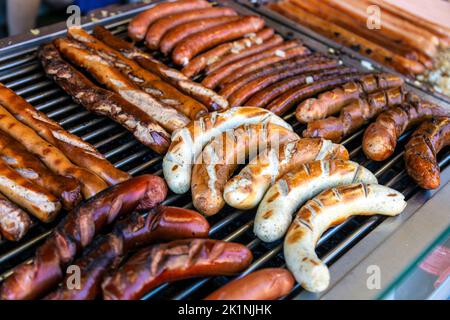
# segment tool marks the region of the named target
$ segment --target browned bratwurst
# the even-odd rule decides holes
[[[27,232],[31,224],[31,220],[27,213],[20,208],[16,205],[11,202],[4,196],[0,192],[0,234],[6,239],[12,241],[20,241]]]
[[[178,26],[188,22],[204,19],[211,18],[216,18],[224,16],[237,16],[237,13],[233,9],[225,7],[214,7],[210,8],[205,8],[183,12],[170,15],[159,19],[149,27],[145,39],[147,47],[153,50],[159,49],[161,38],[171,29]]]
[[[95,37],[109,46],[118,51],[128,58],[137,61],[141,67],[154,73],[173,85],[179,90],[204,104],[212,110],[226,109],[228,106],[228,101],[213,91],[191,80],[178,70],[169,67],[154,58],[149,54],[142,51],[123,39],[116,37],[102,26],[96,26],[93,31]]]
[[[330,140],[336,143],[340,142],[343,138],[354,132],[382,112],[389,108],[400,104],[404,102],[405,93],[402,87],[379,91],[370,95],[366,97],[357,100],[349,104],[342,109],[338,117],[329,117],[322,119],[309,122],[306,129],[303,132],[303,137],[313,138],[320,137]]]
[[[115,224],[112,232],[107,235],[98,237],[85,251],[83,255],[73,264],[80,267],[81,273],[80,289],[72,289],[67,286],[70,275],[63,281],[61,287],[48,295],[45,299],[60,300],[91,300],[99,296],[101,292],[101,283],[108,270],[115,267],[118,263],[129,251],[154,242],[170,241],[189,238],[206,238],[210,228],[209,224],[203,216],[194,211],[181,208],[160,206],[144,216],[136,212]]]
[[[19,142],[0,130],[0,158],[4,160],[7,164],[25,178],[48,190],[59,199],[66,210],[70,210],[82,200],[79,183],[72,177],[66,177],[61,175],[55,174],[51,171],[34,155],[28,152]]]
[[[409,128],[425,120],[438,116],[448,116],[449,112],[442,108],[426,101],[422,101],[416,96],[408,94],[406,98],[406,103],[402,105],[386,110],[378,116],[375,122],[371,123],[364,133],[362,144],[363,150],[366,156],[375,161],[383,161],[392,155],[396,147],[398,138]]]
[[[202,0],[181,0],[174,2],[160,3],[155,5],[149,9],[139,14],[132,19],[129,24],[128,29],[128,35],[133,39],[137,41],[143,40],[147,32],[148,27],[158,19],[162,18],[162,17],[180,12],[210,7],[211,5],[208,1]]]
[[[163,283],[195,277],[225,275],[231,275],[237,273],[250,264],[252,257],[251,251],[244,245],[217,240],[203,239],[192,239],[188,240],[180,240],[153,246],[143,249],[130,258],[119,270],[105,280],[102,285],[104,300],[137,300],[150,290]]]
[[[276,300],[288,294],[292,289],[295,283],[294,277],[292,275],[287,269],[279,268],[268,268],[256,271],[236,280],[230,282],[206,297],[205,300]]]
[[[99,87],[92,82],[63,59],[53,44],[45,44],[39,51],[39,57],[46,73],[49,76],[78,103],[82,105],[91,112],[106,116],[119,123],[132,133],[136,139],[151,149],[160,154],[164,154],[167,150],[170,144],[170,135],[143,111],[127,101],[114,92]]]
[[[95,236],[107,225],[113,223],[116,218],[126,215],[136,210],[147,210],[154,207],[164,200],[167,194],[167,186],[162,178],[150,175],[142,175],[113,186],[91,198],[74,209],[59,224],[43,244],[37,249],[33,260],[31,264],[24,263],[14,268],[13,272],[2,284],[0,291],[0,299],[9,300],[35,299],[44,295],[62,280],[65,269],[79,252],[91,243]]]
[[[211,28],[192,35],[180,42],[175,48],[172,53],[172,60],[179,65],[186,66],[192,58],[199,53],[224,42],[237,39],[247,34],[256,32],[262,29],[265,23],[262,18],[255,16],[246,16],[238,20],[222,25]]]
[[[195,57],[182,69],[182,73],[191,78],[199,74],[208,66],[222,59],[233,52],[240,51],[262,43],[274,35],[274,30],[270,28],[265,28],[256,33],[250,34],[238,40],[221,44]]]
[[[440,183],[440,169],[436,159],[437,153],[445,147],[450,145],[450,117],[439,117],[422,123],[420,127],[414,132],[411,138],[405,147],[405,153],[404,157],[407,171],[410,176],[416,181],[419,186],[425,189],[435,189],[439,187]]]

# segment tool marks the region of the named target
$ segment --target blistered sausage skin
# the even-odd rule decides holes
[[[133,39],[137,41],[143,40],[147,32],[149,26],[157,20],[165,16],[176,13],[191,10],[206,8],[210,7],[211,5],[208,1],[202,0],[180,0],[180,1],[161,3],[155,5],[149,9],[139,14],[133,18],[130,22],[128,26],[128,35]]]
[[[224,42],[237,39],[247,34],[256,32],[262,29],[265,23],[262,18],[255,16],[246,16],[238,20],[223,25],[217,26],[190,36],[178,44],[172,52],[172,60],[179,65],[186,66],[193,57],[202,52]]]
[[[366,156],[375,161],[382,161],[388,158],[394,153],[398,139],[404,131],[418,123],[436,116],[448,116],[450,112],[438,106],[422,100],[408,93],[405,104],[400,105],[387,110],[382,113],[377,117],[376,121],[370,124],[364,133],[362,144],[363,150]]]
[[[207,238],[210,226],[206,219],[195,211],[181,208],[160,206],[150,211],[146,216],[136,212],[115,224],[111,233],[100,236],[86,249],[84,254],[72,264],[80,267],[81,272],[80,289],[74,289],[67,286],[72,274],[67,275],[58,289],[46,296],[47,300],[91,300],[99,297],[101,293],[101,283],[107,272],[115,268],[125,255],[130,251],[152,243],[191,238]]]
[[[235,128],[232,132],[226,132],[216,138],[206,145],[193,167],[192,172],[191,191],[193,204],[195,208],[205,215],[210,216],[219,212],[225,204],[223,196],[224,186],[239,164],[244,163],[246,158],[252,159],[257,153],[269,148],[278,151],[285,144],[299,139],[298,135],[292,131],[283,127],[268,123],[247,125]]]
[[[63,274],[66,268],[77,254],[91,243],[95,236],[106,226],[114,222],[116,218],[129,214],[135,210],[148,210],[154,207],[164,200],[167,195],[167,186],[162,178],[150,175],[142,175],[113,186],[91,198],[74,209],[61,221],[42,245],[37,249],[33,260],[31,264],[24,263],[14,268],[12,273],[2,284],[0,288],[0,298],[4,300],[18,300],[39,298],[47,293],[57,285],[63,278]]]
[[[355,162],[346,160],[319,160],[305,163],[286,173],[277,180],[268,190],[260,203],[255,217],[254,228],[254,232],[258,238],[265,242],[272,242],[281,239],[285,234],[297,209],[307,201],[326,189],[343,185],[354,183],[377,183],[376,177],[367,169]]]
[[[189,190],[191,183],[191,178],[192,166],[205,145],[214,138],[226,131],[230,130],[245,124],[271,123],[282,126],[291,130],[293,128],[280,118],[269,112],[260,108],[243,107],[239,108],[232,108],[222,112],[213,112],[192,122],[184,128],[175,132],[172,136],[172,142],[170,147],[163,160],[163,173],[170,189],[174,192],[180,194],[185,193]]]
[[[295,281],[292,275],[288,270],[280,268],[266,268],[251,273],[243,277],[230,282],[223,286],[206,297],[205,300],[276,300],[288,294],[292,290]]]
[[[134,255],[115,273],[105,279],[102,285],[103,298],[107,300],[136,300],[143,296],[144,294],[162,283],[195,277],[199,277],[223,275],[232,275],[240,271],[250,264],[252,257],[251,251],[246,247],[240,244],[208,239],[191,239],[189,240],[180,240],[152,246],[141,250]]]
[[[31,220],[27,213],[18,206],[11,202],[4,196],[0,192],[0,234],[6,239],[12,241],[17,241],[21,240],[28,230],[31,224]]]
[[[300,139],[283,145],[279,150],[268,149],[262,152],[256,157],[235,176],[226,183],[223,196],[227,204],[235,208],[242,209],[250,209],[256,207],[262,199],[267,190],[279,177],[302,164],[315,160],[340,159],[346,160],[350,157],[344,146],[332,143],[324,139]]]
[[[206,67],[222,59],[228,55],[233,53],[238,53],[246,49],[262,43],[274,35],[274,30],[270,28],[265,28],[256,33],[252,33],[248,35],[244,35],[244,37],[235,41],[228,42],[224,43],[194,57],[187,65],[183,67],[182,71],[187,77],[192,78],[205,70]]]
[[[404,156],[406,168],[409,175],[420,186],[425,189],[435,189],[439,187],[440,183],[440,169],[436,159],[437,153],[445,147],[450,145],[450,117],[438,117],[423,123],[420,126],[413,134],[411,138],[405,147],[405,154]]]
[[[327,229],[344,221],[354,215],[374,215],[379,214],[393,216],[400,214],[407,205],[403,195],[396,190],[377,184],[365,184],[359,183],[336,187],[324,191],[309,201],[299,210],[288,231],[284,241],[284,255],[288,269],[292,272],[296,280],[305,289],[312,292],[322,292],[328,287],[330,279],[328,267],[316,256],[315,247],[320,237]]]
[[[237,16],[237,13],[233,9],[225,7],[213,7],[211,8],[205,8],[178,13],[164,17],[158,20],[150,26],[147,32],[145,39],[147,47],[153,50],[159,49],[160,45],[161,38],[171,29],[178,26],[188,22],[210,18],[216,18],[226,16]]]

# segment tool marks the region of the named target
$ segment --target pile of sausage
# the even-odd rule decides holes
[[[68,38],[59,38],[40,48],[39,57],[47,74],[57,82],[74,100],[93,112],[107,116],[125,127],[142,143],[158,153],[164,154],[170,143],[170,134],[177,129],[184,127],[192,120],[212,110],[228,108],[228,102],[213,91],[190,80],[180,72],[170,68],[135,47],[130,43],[115,37],[103,27],[96,27],[92,36],[79,27],[68,28]],[[72,65],[85,70],[99,83],[108,89],[103,88],[94,83]]]
[[[353,49],[383,64],[387,65],[406,75],[417,75],[433,68],[433,63],[439,50],[448,48],[450,44],[450,29],[419,17],[387,1],[377,0],[284,0],[280,2],[269,4],[270,8],[295,21],[316,31],[335,41]],[[367,10],[375,7],[381,12]]]
[[[18,241],[26,234],[33,222],[28,213],[41,221],[47,223],[53,221],[61,209],[70,210],[76,206],[82,199],[91,197],[109,186],[129,179],[129,175],[117,169],[110,163],[91,145],[65,130],[58,124],[36,109],[25,100],[0,83],[0,234],[7,240]]]

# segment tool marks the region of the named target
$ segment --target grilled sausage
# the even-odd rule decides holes
[[[129,300],[138,299],[151,289],[165,282],[170,282],[194,277],[224,275],[232,275],[246,267],[252,260],[252,252],[241,244],[224,242],[224,241],[204,239],[176,240],[166,244],[155,245],[140,251],[133,256],[115,273],[104,281],[102,285],[104,300]]]
[[[330,277],[328,267],[316,256],[315,247],[317,242],[323,233],[332,226],[340,223],[354,215],[370,215],[381,214],[391,216],[399,215],[407,204],[402,194],[395,190],[381,185],[357,183],[328,189],[307,202],[298,212],[286,235],[284,242],[284,255],[288,269],[292,272],[296,280],[305,289],[312,292],[321,292],[328,287]]]
[[[35,299],[44,295],[62,280],[64,270],[81,250],[90,244],[95,236],[107,225],[111,224],[117,217],[127,215],[136,209],[141,210],[149,210],[164,200],[167,194],[167,186],[162,178],[150,175],[142,175],[113,186],[91,198],[71,211],[41,246],[37,249],[32,264],[24,263],[14,268],[13,272],[2,284],[0,291],[0,298],[7,300]]]
[[[168,55],[178,43],[187,37],[198,32],[200,32],[216,26],[224,24],[229,22],[238,20],[240,18],[237,16],[223,16],[221,17],[207,18],[199,20],[195,20],[178,26],[171,29],[161,38],[159,49],[163,54]]]
[[[287,128],[268,123],[270,124],[264,124],[246,125],[236,128],[231,132],[225,132],[221,136],[217,137],[204,147],[203,151],[193,166],[191,186],[192,199],[194,207],[203,214],[209,216],[213,215],[219,212],[225,204],[223,196],[223,192],[225,184],[239,164],[245,163],[246,158],[252,159],[257,153],[269,148],[276,150],[275,152],[285,144],[297,140],[299,136]]]
[[[80,258],[72,264],[79,267],[81,276],[79,289],[73,289],[69,287],[70,275],[66,276],[60,288],[45,297],[49,300],[91,300],[97,298],[101,293],[101,283],[108,270],[117,266],[122,257],[132,250],[158,241],[169,241],[194,237],[203,238],[208,236],[209,225],[206,219],[195,211],[179,208],[162,206],[150,211],[146,217],[136,212],[117,223],[110,234],[98,237],[94,241]]]
[[[258,107],[264,108],[273,100],[285,92],[296,87],[301,86],[312,83],[316,81],[329,79],[348,74],[356,73],[357,71],[355,68],[342,66],[341,67],[330,69],[326,69],[322,71],[318,71],[315,75],[307,76],[303,75],[291,77],[271,85],[257,93],[248,100],[248,105]]]
[[[296,210],[307,201],[326,189],[343,185],[354,183],[377,183],[376,177],[368,170],[357,163],[352,161],[336,160],[320,160],[306,163],[299,166],[285,174],[280,178],[269,188],[259,206],[256,215],[254,225],[254,232],[259,239],[266,242],[272,242],[282,238],[288,229]]]
[[[18,241],[22,239],[24,235],[28,232],[31,222],[30,218],[27,213],[20,208],[16,205],[11,202],[5,197],[0,193],[0,234],[6,239],[12,241]]]
[[[240,173],[227,182],[224,189],[223,196],[227,204],[235,208],[244,209],[250,209],[257,206],[272,183],[276,181],[279,177],[302,164],[315,160],[341,159],[346,160],[349,158],[348,152],[344,146],[334,144],[327,140],[321,139],[301,139],[286,144],[279,150],[269,149],[261,153],[239,172]]]
[[[436,105],[414,98],[409,93],[406,99],[408,103],[394,107],[385,111],[378,116],[375,122],[371,123],[364,133],[362,144],[363,150],[366,156],[375,161],[383,161],[392,155],[396,147],[398,139],[404,131],[418,123],[436,116],[448,116],[449,112]]]
[[[347,82],[354,81],[362,78],[365,76],[357,73],[350,73],[346,74],[332,77],[328,77],[322,80],[316,82],[304,84],[303,86],[295,87],[285,92],[272,101],[266,108],[272,112],[278,115],[283,115],[288,111],[295,105],[302,101],[319,93],[330,89],[338,85],[341,85]]]
[[[130,22],[128,28],[128,35],[133,39],[137,41],[143,40],[147,32],[149,26],[157,20],[163,17],[180,12],[210,7],[211,5],[208,1],[202,0],[180,0],[175,2],[159,3],[154,6],[148,10],[144,11],[133,18]]]
[[[170,144],[170,135],[143,111],[127,101],[114,92],[106,90],[97,86],[81,73],[74,68],[68,63],[64,61],[56,49],[52,44],[46,44],[39,51],[39,57],[46,73],[65,91],[78,103],[82,105],[90,111],[110,118],[120,124],[132,133],[136,139],[159,154],[164,154],[167,150]]]
[[[26,179],[10,167],[0,158],[0,192],[21,207],[25,209],[30,213],[42,221],[47,222],[51,222],[61,209],[61,204],[55,196],[45,189],[34,183]]]
[[[76,179],[55,174],[51,171],[36,157],[25,149],[20,143],[0,130],[0,158],[13,169],[25,178],[33,182],[43,188],[49,191],[60,200],[65,210],[70,210],[81,201],[80,186]]]
[[[195,119],[199,116],[208,112],[207,108],[203,105],[190,97],[183,94],[171,85],[161,79],[161,78],[147,70],[142,68],[139,64],[132,60],[127,58],[117,51],[109,47],[80,28],[73,27],[68,29],[68,35],[72,38],[82,43],[96,54],[104,59],[127,76],[128,80],[134,83],[145,92],[151,95],[162,104],[172,107],[176,109],[191,119]]]
[[[76,166],[56,147],[42,138],[32,129],[16,119],[4,108],[0,105],[0,130],[6,132],[24,146],[26,150],[36,156],[53,172],[60,175],[73,177],[79,181],[81,185],[81,190],[85,198],[89,198],[109,186],[103,180],[89,170]],[[14,130],[10,129],[14,126]]]
[[[308,54],[309,50],[301,45],[298,41],[293,40],[270,48],[242,59],[221,67],[211,73],[203,79],[202,84],[207,87],[213,89],[221,84],[225,84],[232,81],[245,74],[247,74],[264,66],[298,56],[303,56]]]
[[[251,273],[243,277],[228,283],[206,297],[205,300],[276,300],[288,294],[292,290],[295,281],[292,275],[288,270],[280,268],[266,268]]]
[[[129,102],[135,105],[150,116],[150,117],[165,129],[171,132],[179,128],[183,127],[190,122],[189,118],[174,108],[159,102],[152,96],[139,88],[136,84],[132,82],[123,74],[102,57],[89,51],[83,44],[63,38],[59,38],[53,41],[61,54],[75,64],[85,69],[101,83],[121,96]]]
[[[342,109],[338,117],[330,117],[323,119],[313,121],[308,123],[307,127],[303,132],[303,137],[313,138],[314,137],[320,137],[331,140],[336,143],[340,142],[343,138],[354,132],[382,112],[389,108],[400,104],[404,102],[405,92],[401,87],[392,89],[380,91],[359,99],[349,104]]]
[[[254,94],[259,91],[264,89],[272,84],[284,79],[302,74],[306,75],[306,77],[316,75],[324,70],[337,66],[338,63],[335,61],[327,61],[329,62],[318,63],[310,65],[304,66],[299,66],[295,67],[267,76],[255,79],[244,85],[239,89],[229,96],[229,100],[230,106],[244,105],[247,100]],[[304,73],[305,71],[309,71],[312,70],[313,72]]]
[[[250,125],[260,123],[271,123],[282,126],[288,129],[292,129],[290,125],[283,120],[269,112],[260,108],[244,107],[239,108],[232,108],[222,112],[213,112],[193,122],[186,127],[174,133],[172,137],[172,142],[170,147],[163,160],[163,168],[164,176],[170,189],[174,192],[180,194],[185,193],[189,190],[191,179],[191,168],[200,153],[205,145],[214,138],[224,132],[246,124]]]
[[[93,172],[103,179],[109,184],[112,185],[130,178],[128,174],[116,168],[108,161],[91,145],[80,138],[68,132],[56,122],[52,120],[43,113],[36,109],[24,99],[16,94],[8,88],[0,84],[0,104],[8,110],[12,115],[25,124],[33,129],[44,139],[62,151],[72,162],[81,167]]]
[[[281,44],[284,42],[283,38],[279,35],[275,34],[270,38],[260,44],[253,45],[248,48],[234,49],[228,55],[217,61],[207,66],[205,74],[207,75],[223,66],[224,66],[233,62],[249,56],[255,54],[262,52],[268,49]]]
[[[150,26],[147,32],[145,40],[147,47],[153,50],[159,49],[160,42],[162,37],[171,29],[182,24],[193,21],[198,20],[210,18],[215,18],[223,16],[237,16],[237,13],[233,9],[225,7],[214,7],[210,8],[204,8],[196,10],[192,10],[174,14],[164,17],[158,20]]]
[[[288,2],[269,4],[270,8],[284,15],[297,22],[325,35],[329,38],[348,47],[358,49],[356,50],[383,64],[385,64],[405,74],[412,75],[421,74],[425,71],[425,67],[419,62],[408,59],[389,50],[356,34],[351,32],[346,29],[315,16]]]
[[[289,70],[293,68],[304,67],[305,72],[310,71],[319,70],[322,68],[326,69],[329,64],[338,67],[338,61],[332,61],[320,55],[312,54],[314,55],[301,56],[290,59],[269,65],[268,66],[242,76],[235,80],[222,86],[219,92],[221,95],[227,98],[240,88],[243,86],[256,79],[273,75]]]
[[[264,27],[264,21],[262,18],[254,16],[247,16],[235,21],[222,25],[211,28],[188,37],[179,43],[172,52],[172,60],[179,65],[186,66],[193,57],[197,55],[197,54],[210,48],[225,42],[237,39],[247,34],[256,32],[260,30]]]
[[[307,123],[314,120],[322,119],[339,112],[344,106],[362,96],[378,91],[402,86],[404,82],[401,78],[395,75],[382,73],[383,74],[371,74],[352,82],[346,83],[344,85],[336,87],[328,91],[322,93],[316,98],[310,98],[301,102],[296,109],[296,117],[299,122],[303,123]]]
[[[156,74],[176,87],[176,88],[204,104],[213,110],[227,109],[228,105],[228,101],[213,91],[197,83],[192,81],[179,71],[175,69],[170,68],[152,57],[152,56],[142,51],[135,47],[130,43],[116,37],[102,26],[96,26],[93,31],[95,37],[109,46],[120,52],[129,59],[133,59],[137,62],[144,68]]]
[[[450,144],[450,117],[439,117],[423,123],[413,134],[411,138],[405,147],[405,161],[407,172],[417,183],[420,187],[427,189],[435,189],[439,187],[440,183],[440,170],[436,158],[437,153],[442,149]]]
[[[225,56],[234,52],[239,52],[245,49],[262,43],[266,40],[273,36],[274,30],[270,28],[266,28],[256,33],[252,33],[247,36],[238,40],[231,42],[227,42],[220,45],[197,56],[190,61],[187,65],[183,67],[182,72],[184,74],[188,77],[191,78],[197,75],[203,71],[207,66],[212,64],[220,60]]]

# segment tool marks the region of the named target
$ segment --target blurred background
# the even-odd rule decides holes
[[[31,29],[36,28],[66,20],[68,16],[65,9],[70,5],[78,5],[83,15],[92,10],[111,5],[117,5],[140,2],[139,0],[0,0],[0,38],[25,33]]]

